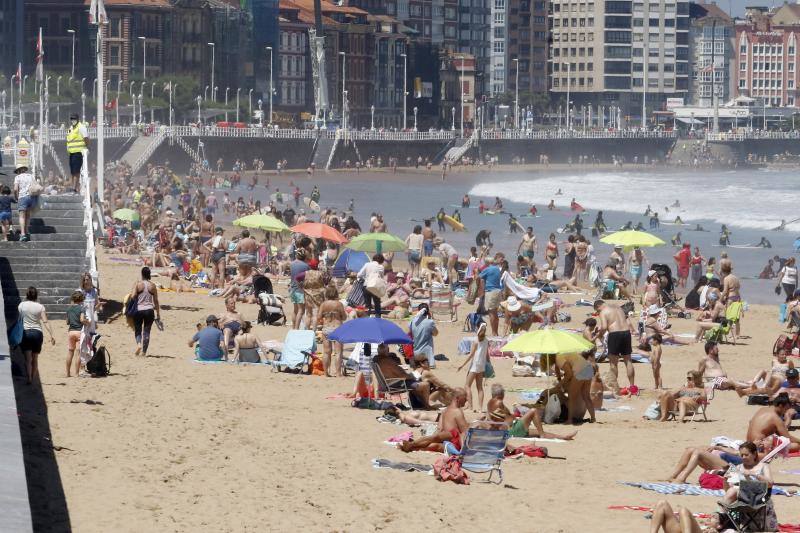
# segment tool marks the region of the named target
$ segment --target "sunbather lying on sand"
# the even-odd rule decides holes
[[[394,406],[387,408],[384,412],[384,416],[393,417],[399,420],[404,424],[413,427],[419,426],[426,423],[438,423],[443,412],[435,411],[427,411],[413,410],[403,411]]]
[[[662,500],[657,503],[652,515],[650,533],[657,533],[663,530],[664,533],[702,533],[708,531],[719,531],[719,522],[717,513],[713,514],[711,518],[704,520],[705,524],[702,526],[689,509],[681,506],[677,506],[677,513],[666,500]]]

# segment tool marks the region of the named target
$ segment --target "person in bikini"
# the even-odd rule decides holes
[[[240,273],[246,276],[250,274],[256,266],[258,262],[258,254],[259,244],[250,234],[249,230],[242,230],[241,237],[231,254],[236,254],[236,258]]]
[[[437,432],[429,436],[400,443],[399,448],[405,452],[424,450],[444,452],[444,442],[449,441],[456,449],[461,450],[463,438],[469,427],[462,409],[466,404],[466,391],[462,388],[456,388],[453,392],[453,396],[451,402],[441,414],[437,424]]]
[[[542,418],[543,407],[534,407],[526,411],[521,417],[517,417],[505,406],[504,401],[505,389],[500,383],[494,383],[491,388],[491,397],[488,403],[485,417],[486,425],[495,430],[498,424],[507,427],[511,436],[529,438],[529,437],[571,440],[576,436],[577,431],[564,435],[548,432],[543,429]],[[530,429],[530,424],[534,424],[534,430]]]
[[[223,236],[223,228],[217,227],[215,231],[215,236],[210,240],[205,242],[202,246],[210,255],[209,265],[211,266],[211,285],[224,290],[226,278],[226,257],[228,246],[228,242]]]
[[[771,398],[777,395],[783,386],[784,382],[788,383],[790,374],[797,378],[797,370],[794,366],[793,362],[788,360],[786,352],[782,351],[773,356],[772,368],[768,370],[763,370],[756,375],[749,387],[741,387],[736,389],[739,396],[752,395],[765,395]]]
[[[317,321],[317,326],[321,331],[323,342],[323,365],[326,376],[331,377],[331,361],[334,348],[341,366],[343,356],[343,347],[342,343],[328,339],[329,335],[346,321],[347,314],[343,305],[340,300],[336,287],[332,285],[328,285],[324,291],[325,300],[320,306]],[[338,366],[334,366],[333,377],[339,376]]]

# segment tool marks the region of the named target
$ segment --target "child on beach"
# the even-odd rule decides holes
[[[8,234],[10,230],[12,218],[11,204],[15,202],[14,198],[11,195],[11,189],[5,185],[0,190],[0,225],[2,226],[3,240],[8,241]]]
[[[661,369],[662,341],[663,340],[661,335],[655,332],[650,339],[650,353],[649,357],[651,362],[655,386],[656,389],[663,389],[660,371]]]

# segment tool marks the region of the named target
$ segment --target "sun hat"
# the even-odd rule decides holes
[[[653,276],[653,275],[657,274],[657,271],[650,269],[647,274],[648,278]]]
[[[506,308],[510,311],[514,312],[520,309],[522,305],[515,296],[509,296],[507,300],[506,301]]]

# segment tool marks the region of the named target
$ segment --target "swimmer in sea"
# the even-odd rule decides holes
[[[557,192],[556,191],[555,195],[563,195],[563,193],[561,189],[559,188]]]
[[[479,214],[483,214],[486,209],[485,205],[483,201],[484,200],[480,200],[478,208],[479,210]]]
[[[634,229],[636,231],[645,231],[645,227],[644,227],[642,222],[640,221],[639,221]]]
[[[499,197],[496,197],[493,209],[494,211],[498,212],[503,210],[503,204]]]
[[[621,231],[626,231],[631,230],[633,229],[633,225],[632,221],[628,221],[620,230]]]
[[[462,199],[462,200],[461,204],[462,208],[469,208],[471,203],[470,198],[468,194],[465,194]]]
[[[538,211],[535,205],[536,204],[532,204],[529,210],[529,214],[533,216],[536,216]]]
[[[674,203],[671,206],[671,207],[676,208],[680,208],[680,204],[679,200],[676,199]]]
[[[674,236],[673,236],[671,240],[671,244],[674,246],[678,246],[682,244],[681,237],[681,232],[679,232]]]
[[[781,222],[779,226],[775,228],[773,228],[773,231],[781,231],[785,230],[786,226],[786,222],[785,219],[781,219]]]
[[[646,217],[651,215],[652,214],[652,210],[650,205],[648,203],[646,210],[643,215],[644,216]]]
[[[691,231],[705,232],[709,230],[705,230],[700,224],[697,224],[695,228]]]
[[[548,210],[554,210],[555,208],[554,200],[551,199],[550,202],[547,207]]]
[[[760,241],[757,246],[765,248],[772,248],[772,246],[769,240],[762,236]]]
[[[680,216],[677,216],[674,223],[677,225],[682,225],[683,223],[683,222]]]

